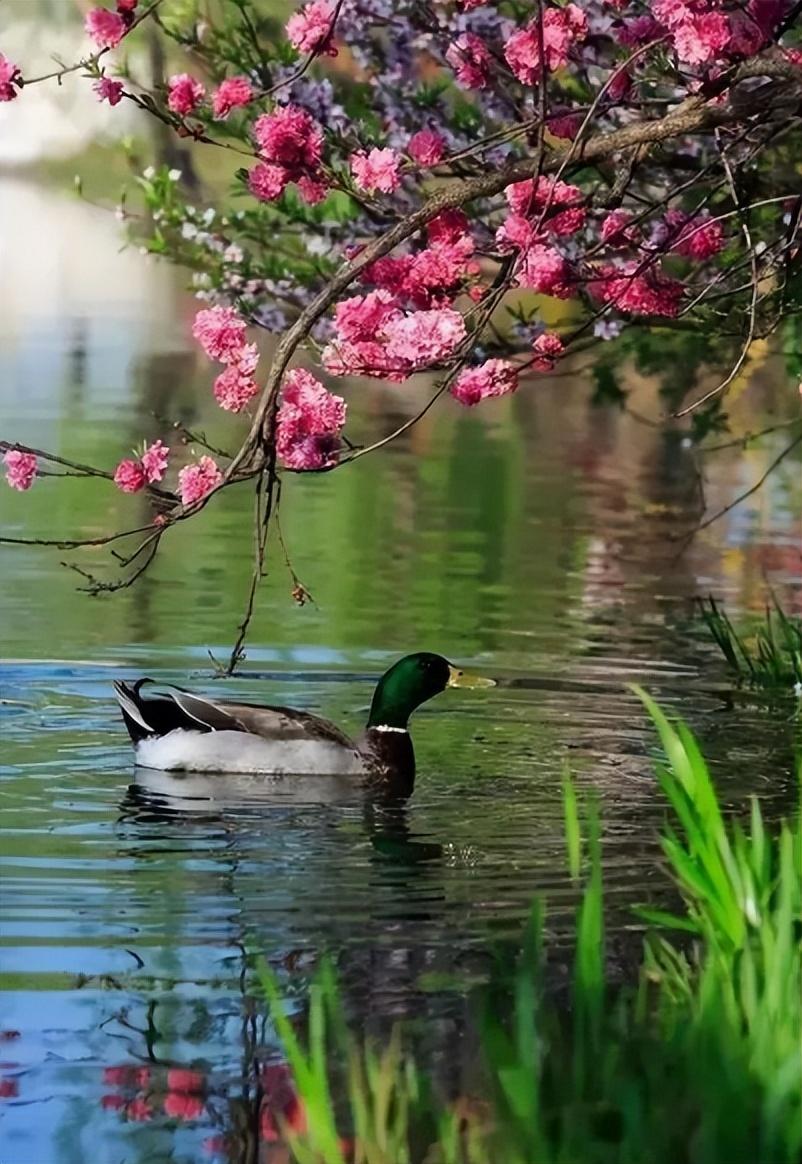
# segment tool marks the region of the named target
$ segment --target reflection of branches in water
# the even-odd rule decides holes
[[[666,193],[636,197],[645,203],[633,222],[643,221],[683,193],[707,183],[690,217],[702,211],[722,188],[728,187],[734,209],[711,217],[714,223],[737,217],[746,256],[709,280],[683,310],[684,314],[705,302],[750,291],[748,323],[739,353],[725,378],[714,388],[673,415],[685,416],[726,391],[745,364],[753,339],[772,333],[780,316],[762,322],[760,283],[789,254],[795,238],[774,240],[759,254],[750,230],[749,212],[761,206],[782,201],[783,195],[747,204],[737,186],[732,158],[739,149],[737,164],[744,167],[788,129],[789,117],[780,124],[769,116],[773,108],[784,109],[789,87],[799,84],[800,71],[789,61],[767,54],[731,65],[673,107],[634,101],[626,107],[642,115],[619,128],[597,130],[597,118],[618,104],[609,97],[615,83],[666,37],[638,47],[614,67],[583,113],[574,140],[546,141],[548,72],[538,82],[538,115],[442,160],[441,172],[455,180],[426,195],[416,209],[399,217],[335,272],[299,313],[278,344],[248,432],[226,467],[221,483],[201,499],[184,506],[173,493],[150,486],[147,493],[157,512],[152,525],[91,539],[1,539],[18,544],[49,545],[67,549],[105,546],[120,538],[145,534],[129,555],[112,552],[122,575],[111,580],[98,579],[82,566],[69,564],[88,584],[81,588],[95,594],[128,588],[148,569],[166,532],[178,522],[199,514],[219,490],[247,481],[254,481],[253,564],[242,617],[225,671],[232,673],[244,656],[244,645],[253,617],[258,587],[264,576],[270,521],[279,517],[280,497],[275,448],[275,430],[280,388],[291,361],[320,319],[374,262],[414,236],[442,212],[493,199],[512,183],[548,174],[558,179],[577,167],[614,165],[608,206],[619,205],[637,177],[648,179],[649,152],[693,134],[715,134],[719,154]],[[372,444],[346,451],[336,469],[386,446],[415,426],[452,384],[491,322],[491,315],[513,283],[516,256],[487,256],[500,267],[478,305],[475,327],[454,354],[431,398],[415,415]],[[489,145],[525,133],[536,143],[531,157],[519,157],[494,169],[474,173],[464,164]],[[632,271],[616,277],[622,284],[652,273],[671,248],[671,237],[642,249]],[[580,293],[589,311],[586,319],[563,339],[574,346],[615,308],[615,301],[593,306],[586,290]],[[21,446],[3,443],[0,449],[19,448],[66,469],[66,474],[113,479],[110,473]],[[149,98],[128,92],[124,95],[173,130],[183,125]],[[292,567],[280,529],[279,540],[293,583],[293,595],[301,602],[308,596]],[[544,227],[557,189],[553,183],[537,213],[534,230]],[[750,280],[742,286],[714,290],[746,263]],[[323,48],[321,44],[281,85],[303,76]],[[215,142],[198,127],[189,134],[199,142],[239,150],[233,143]],[[388,221],[378,204],[361,198],[363,209],[381,223]],[[177,425],[184,436],[222,456],[202,435]],[[593,282],[592,249],[584,257],[583,283]],[[243,9],[246,36],[251,35],[257,57],[259,43]],[[136,17],[135,25],[156,12],[158,0]],[[86,67],[97,68],[104,49],[89,59]],[[342,0],[338,0],[331,17],[332,30],[339,16]],[[709,225],[711,218],[687,231],[687,238]],[[756,90],[742,84],[755,78],[764,82]],[[47,75],[60,77],[85,62]],[[27,85],[47,78],[26,78]],[[543,22],[536,22],[542,42]]]

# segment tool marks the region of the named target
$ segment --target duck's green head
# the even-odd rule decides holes
[[[373,699],[367,727],[385,726],[404,729],[412,712],[421,704],[449,687],[486,687],[496,685],[492,679],[469,674],[453,666],[443,657],[432,653],[421,652],[403,657],[388,670],[378,683]]]

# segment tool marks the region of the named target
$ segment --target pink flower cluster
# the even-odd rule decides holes
[[[404,313],[388,290],[379,289],[363,297],[355,297],[338,305],[335,318],[337,337],[323,352],[323,365],[334,375],[353,374],[378,377],[400,382],[414,372],[441,362],[451,356],[466,334],[463,316],[449,307]]]
[[[346,419],[346,404],[342,397],[332,394],[306,370],[297,368],[290,371],[285,379],[280,407],[277,414],[276,443],[277,454],[286,468],[298,470],[318,470],[330,468],[338,463],[340,448],[340,434]]]
[[[223,81],[213,93],[212,102],[213,115],[215,119],[224,120],[234,108],[243,107],[249,104],[253,98],[254,94],[251,83],[246,76],[234,76]]]
[[[335,10],[327,0],[313,0],[290,17],[286,25],[286,30],[289,41],[297,51],[310,54],[324,51],[329,55],[337,55],[337,50],[331,43],[331,34],[333,30]]]
[[[114,473],[114,482],[121,491],[128,493],[137,493],[150,484],[161,481],[167,468],[170,450],[160,439],[151,445],[147,446],[139,458],[121,460]]]
[[[726,57],[753,55],[762,49],[776,29],[784,14],[785,6],[783,0],[750,0],[728,15],[708,0],[653,0],[652,13],[670,33],[677,56],[682,63],[693,66],[709,66]]]
[[[21,79],[20,68],[0,52],[0,102],[10,102],[18,96],[18,85]]]
[[[372,193],[379,192],[389,194],[394,192],[400,184],[401,178],[399,171],[401,158],[396,150],[389,148],[373,148],[367,153],[361,151],[350,156],[350,168],[358,187],[365,192]]]
[[[205,87],[200,81],[188,74],[183,73],[171,76],[168,80],[168,92],[167,105],[171,111],[182,117],[189,115],[205,100]]]
[[[198,502],[219,485],[223,479],[223,474],[212,457],[205,455],[200,457],[197,463],[188,465],[181,469],[178,475],[179,491],[183,505],[188,506]]]
[[[323,147],[323,132],[319,124],[303,109],[292,104],[278,107],[269,114],[263,114],[254,123],[253,134],[263,161],[259,162],[249,173],[248,184],[251,191],[259,200],[272,201],[279,197],[289,182],[295,182],[301,195],[307,202],[314,203],[324,198],[327,190],[320,171]]]
[[[233,307],[216,305],[198,312],[193,323],[192,334],[209,358],[227,365],[225,371],[218,376],[214,384],[214,395],[220,406],[227,411],[240,412],[258,391],[254,376],[258,361],[258,352],[255,344],[247,344],[246,339],[246,322]]]
[[[465,32],[447,49],[445,56],[447,62],[454,70],[457,81],[464,88],[481,90],[487,87],[490,80],[493,63],[492,54],[480,37],[473,32]]]
[[[390,291],[400,305],[408,303],[417,307],[447,306],[479,271],[479,264],[474,260],[475,244],[470,233],[468,219],[461,210],[448,210],[440,213],[427,226],[428,246],[413,254],[386,257],[371,264],[363,273],[363,282]]]
[[[463,370],[450,387],[451,394],[464,406],[474,406],[486,398],[502,396],[515,392],[518,386],[518,375],[514,366],[507,361],[493,358],[486,361],[479,366]]]
[[[116,47],[131,27],[138,0],[118,0],[115,11],[102,7],[91,8],[85,18],[84,29],[99,49],[107,49]]]
[[[410,139],[407,148],[410,157],[420,166],[424,168],[429,168],[438,164],[444,156],[446,140],[437,132],[427,127],[415,133]]]
[[[567,66],[570,52],[574,45],[583,41],[588,33],[588,22],[584,12],[572,2],[562,7],[547,7],[543,16],[542,29],[539,20],[532,21],[524,28],[516,30],[509,38],[504,49],[505,57],[512,71],[521,83],[530,87],[537,82],[543,70],[544,62],[541,58],[541,38],[545,56],[545,65],[549,72],[554,72]]]
[[[668,210],[664,220],[669,232],[667,241],[671,250],[678,255],[699,261],[703,261],[716,255],[722,250],[725,241],[723,225],[708,215],[690,216],[679,210]]]
[[[544,332],[535,339],[533,346],[533,367],[540,371],[549,371],[553,369],[556,361],[564,352],[564,345],[561,339],[556,333]]]
[[[537,180],[530,179],[507,186],[505,193],[511,212],[496,234],[496,240],[501,250],[519,250],[520,255],[515,278],[517,284],[554,297],[568,298],[573,294],[575,277],[570,263],[552,242],[553,238],[573,235],[584,227],[587,215],[579,188],[541,175]]]
[[[124,92],[124,88],[121,82],[108,77],[104,75],[94,83],[93,88],[97,95],[100,101],[107,100],[110,106],[115,106],[122,100]]]
[[[19,491],[26,491],[31,488],[37,474],[37,459],[34,454],[14,449],[6,451],[3,458],[6,469],[6,478],[10,487]]]
[[[601,303],[609,304],[628,314],[661,316],[672,318],[677,316],[683,293],[682,284],[667,277],[662,271],[651,266],[641,270],[642,263],[631,261],[616,266],[610,265],[603,266],[589,285],[589,289]]]

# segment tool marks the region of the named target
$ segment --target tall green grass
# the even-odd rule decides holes
[[[754,686],[781,688],[802,684],[802,622],[785,614],[776,602],[765,610],[764,621],[751,636],[739,633],[724,610],[710,597],[707,602],[701,604],[701,613],[710,633],[730,667],[740,680]]]
[[[569,779],[563,784],[569,874],[582,883],[570,1005],[558,1005],[542,986],[543,912],[534,907],[513,974],[489,986],[479,1019],[484,1060],[480,1094],[451,1103],[434,1094],[398,1031],[384,1047],[359,1041],[345,1024],[333,974],[324,969],[312,992],[304,1042],[284,1014],[277,984],[265,968],[261,976],[307,1118],[305,1131],[286,1130],[292,1156],[302,1164],[636,1164],[798,1164],[802,1155],[802,833],[799,819],[769,832],[755,799],[747,825],[724,817],[698,743],[684,724],[672,724],[644,692],[639,693],[656,726],[666,758],[657,775],[671,816],[662,833],[663,854],[684,907],[675,914],[641,910],[651,924],[636,985],[612,989],[606,975],[601,825],[593,803],[581,804]]]

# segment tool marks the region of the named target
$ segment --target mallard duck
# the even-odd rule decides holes
[[[114,682],[115,693],[140,766],[163,771],[233,773],[270,776],[341,775],[391,784],[401,792],[411,792],[415,774],[414,751],[408,729],[409,717],[419,705],[449,687],[492,687],[495,680],[467,674],[436,654],[421,652],[403,657],[384,674],[376,687],[364,733],[355,741],[332,723],[315,715],[289,708],[212,700],[171,685],[152,694],[143,694],[143,687],[160,686],[145,677],[132,684]]]

